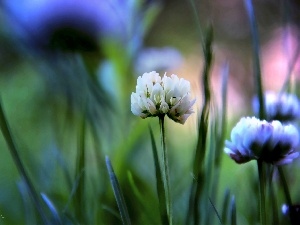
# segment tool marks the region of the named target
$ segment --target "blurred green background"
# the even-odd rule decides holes
[[[82,123],[85,123],[85,197],[83,210],[88,224],[122,224],[115,214],[118,212],[104,162],[105,155],[109,155],[121,185],[133,224],[157,224],[159,220],[158,202],[156,198],[155,175],[148,126],[153,127],[158,147],[160,142],[158,120],[154,118],[143,120],[130,113],[130,94],[135,91],[136,78],[141,75],[135,69],[139,54],[148,47],[172,47],[181,54],[180,63],[170,56],[166,56],[171,63],[162,69],[153,62],[153,69],[169,75],[174,73],[191,81],[192,93],[197,99],[194,109],[195,113],[190,117],[185,125],[175,124],[171,120],[166,121],[167,141],[169,152],[171,187],[174,204],[174,224],[184,224],[188,201],[189,186],[193,178],[191,174],[197,135],[197,119],[200,113],[203,101],[202,87],[200,82],[203,65],[203,56],[198,29],[198,21],[204,30],[208,25],[212,24],[214,35],[213,49],[214,55],[211,83],[216,103],[220,108],[222,64],[229,63],[227,139],[232,127],[240,117],[253,115],[250,103],[255,92],[252,67],[252,49],[250,28],[243,1],[235,0],[194,1],[199,21],[195,18],[190,1],[145,1],[141,0],[120,2],[116,0],[110,2],[114,9],[111,14],[125,11],[129,17],[121,17],[116,21],[132,31],[121,41],[119,33],[101,36],[97,43],[98,49],[91,51],[83,51],[75,48],[67,51],[63,48],[48,49],[40,49],[25,40],[18,29],[14,29],[18,10],[14,11],[7,1],[1,2],[0,21],[0,87],[1,101],[21,158],[29,175],[38,191],[46,194],[66,220],[63,224],[76,224],[76,207],[72,202],[72,188],[76,182],[76,163],[81,137],[80,132]],[[264,86],[266,90],[280,90],[288,70],[289,64],[299,45],[299,3],[295,1],[253,0],[258,25],[261,48],[261,62]],[[221,165],[219,187],[214,197],[217,209],[222,210],[221,202],[227,189],[236,198],[238,224],[258,224],[258,205],[256,199],[258,192],[255,162],[237,166],[225,153]],[[2,134],[0,140],[0,224],[40,224],[35,218],[35,210],[18,172]],[[293,164],[285,166],[293,201],[300,202],[299,185],[300,178],[297,172],[300,165],[297,159]],[[145,201],[146,207],[138,201],[130,183],[129,172]],[[299,63],[297,58],[293,73],[293,81],[295,91],[299,80]],[[284,202],[282,192],[278,190],[278,212]],[[211,218],[214,224],[218,224],[216,216]],[[286,218],[280,215],[280,221],[286,222]],[[209,205],[207,210],[213,212],[213,208]],[[23,10],[28,9],[24,0]],[[279,182],[275,175],[274,182]],[[172,60],[177,61],[172,66]]]

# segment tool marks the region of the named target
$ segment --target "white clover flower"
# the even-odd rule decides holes
[[[297,158],[299,154],[296,150],[299,140],[299,135],[297,129],[292,125],[283,125],[278,121],[269,122],[260,120],[254,117],[247,117],[241,119],[233,129],[231,132],[231,142],[226,140],[224,151],[237,163],[244,163],[254,159],[277,165],[291,163],[293,159]]]
[[[196,100],[196,99],[191,100],[190,93],[190,82],[182,78],[180,79],[174,74],[169,77],[165,74],[163,78],[160,77],[159,74],[153,71],[149,73],[144,73],[143,75],[138,77],[137,81],[136,92],[131,94],[131,110],[133,114],[141,117],[142,118],[167,115],[170,118],[176,122],[184,124],[187,119],[193,112],[192,107]]]
[[[265,102],[267,120],[270,121],[274,120],[278,120],[283,122],[287,121],[291,121],[299,118],[300,116],[300,103],[296,95],[286,93],[280,94],[273,92],[269,91],[264,94],[264,98]],[[255,114],[258,114],[259,108],[259,104],[258,99],[256,96],[253,101],[253,109]]]

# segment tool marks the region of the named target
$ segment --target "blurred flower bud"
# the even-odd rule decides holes
[[[300,115],[300,103],[296,95],[287,93],[279,94],[274,92],[268,91],[270,92],[266,92],[264,96],[267,120],[270,121],[274,120],[278,120],[282,122],[291,121],[298,119]],[[255,114],[257,115],[259,110],[259,104],[258,99],[256,96],[253,100],[253,109]]]

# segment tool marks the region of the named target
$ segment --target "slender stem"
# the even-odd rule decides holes
[[[163,162],[164,174],[166,191],[166,195],[167,207],[169,219],[169,223],[172,224],[172,208],[170,192],[169,183],[169,169],[167,156],[166,139],[165,134],[164,119],[164,115],[159,117],[159,121],[161,133],[161,142],[162,146]]]
[[[259,177],[259,182],[260,200],[259,199],[260,207],[260,217],[261,225],[266,225],[266,221],[265,204],[265,176],[263,168],[263,162],[261,160],[257,160],[257,164]]]

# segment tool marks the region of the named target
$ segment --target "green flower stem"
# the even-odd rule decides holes
[[[292,205],[292,201],[290,195],[289,189],[287,183],[284,173],[282,169],[282,167],[278,167],[278,170],[281,181],[283,186],[284,192],[286,199],[287,203],[290,205]]]
[[[257,160],[258,173],[259,177],[259,182],[260,200],[259,199],[260,207],[260,217],[261,225],[266,225],[266,220],[265,203],[265,174],[263,168],[263,162],[261,160]]]
[[[170,192],[169,183],[169,169],[167,156],[166,139],[165,134],[164,119],[164,115],[160,116],[159,117],[159,121],[161,133],[162,152],[163,158],[164,179],[166,194],[167,207],[169,219],[169,223],[172,224],[172,208]]]

